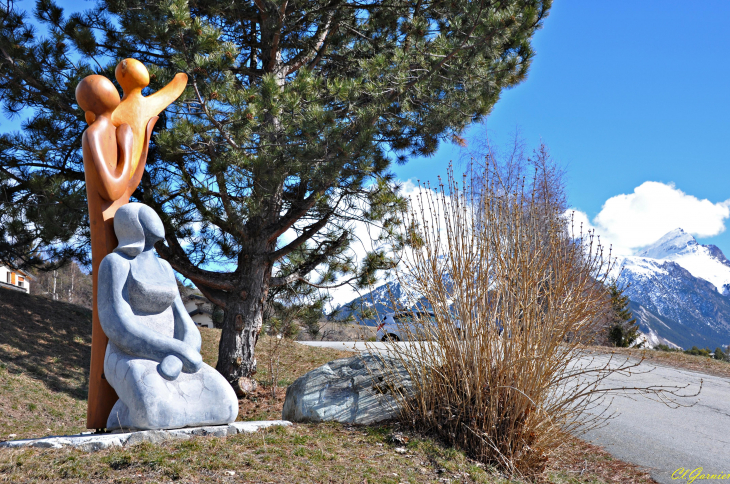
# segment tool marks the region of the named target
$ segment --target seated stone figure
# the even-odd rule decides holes
[[[185,309],[180,296],[173,271],[169,263],[155,256],[153,245],[165,236],[161,220],[151,208],[139,203],[129,203],[115,212],[114,229],[120,245],[102,260],[99,270],[98,310],[101,326],[109,339],[104,364],[104,376],[120,397],[108,418],[107,429],[166,429],[231,423],[236,419],[238,408],[237,398],[230,384],[214,369],[203,363],[200,353],[201,339],[199,331]]]

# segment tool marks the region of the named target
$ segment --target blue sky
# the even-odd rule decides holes
[[[623,1],[601,2],[558,0],[533,42],[537,53],[526,81],[505,93],[484,124],[467,130],[467,140],[484,134],[486,127],[497,142],[504,141],[518,128],[530,148],[544,141],[555,159],[567,168],[569,202],[594,222],[607,199],[623,194],[632,195],[610,203],[598,230],[625,251],[642,243],[649,243],[678,225],[699,235],[713,234],[725,226],[727,207],[719,204],[730,198],[730,154],[727,141],[730,137],[730,32],[726,27],[730,12],[730,2]],[[413,160],[395,170],[400,179],[432,179],[445,174],[448,160],[459,160],[459,149],[446,143],[432,158]],[[700,243],[714,243],[730,256],[730,230],[716,236],[697,237]],[[638,196],[631,193],[648,180],[676,186],[674,192],[657,185],[645,185]],[[625,224],[610,224],[617,210],[628,217]]]
[[[725,141],[730,133],[730,36],[725,25],[730,15],[730,2],[720,0],[686,3],[675,1],[626,1],[598,2],[558,0],[533,42],[537,53],[526,82],[505,92],[484,124],[469,128],[465,137],[472,143],[488,129],[494,142],[503,143],[518,129],[530,148],[544,141],[555,159],[568,170],[568,201],[607,239],[619,247],[622,253],[630,253],[678,226],[696,235],[701,243],[714,243],[730,256],[730,231],[724,230],[730,211],[730,163]],[[449,161],[460,159],[459,148],[445,142],[433,157],[412,160],[393,169],[401,180],[432,180],[445,173]],[[62,1],[68,12],[91,6],[91,2]],[[3,130],[17,124],[3,120]]]

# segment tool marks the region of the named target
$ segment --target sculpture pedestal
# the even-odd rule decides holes
[[[64,436],[54,436],[36,439],[30,439],[0,442],[0,448],[52,448],[56,449],[70,447],[92,452],[112,447],[122,447],[143,442],[149,442],[156,443],[168,440],[190,439],[195,436],[207,436],[224,437],[244,433],[252,433],[265,428],[276,426],[292,426],[291,422],[280,420],[260,421],[234,422],[228,425],[195,427],[172,430],[151,430],[135,432],[121,432],[94,434],[90,433]]]

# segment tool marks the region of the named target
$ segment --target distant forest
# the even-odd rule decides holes
[[[76,262],[72,262],[56,270],[45,271],[41,270],[30,271],[33,278],[30,282],[30,294],[39,295],[54,300],[68,302],[92,309],[92,276],[82,268]]]

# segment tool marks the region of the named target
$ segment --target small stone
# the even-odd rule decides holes
[[[242,377],[234,382],[233,387],[236,394],[239,398],[244,398],[252,395],[257,389],[257,382],[253,378]]]
[[[402,447],[397,447],[396,449],[395,447],[395,452],[399,454],[406,454],[408,450]]]
[[[394,444],[399,445],[404,445],[408,443],[409,442],[409,438],[399,433],[394,433],[389,436],[389,441]]]
[[[235,476],[236,472],[231,470],[226,470],[228,471],[224,471],[224,474],[228,476]]]
[[[12,439],[16,437],[18,435],[16,434],[9,434],[8,437],[10,439]]]
[[[163,441],[170,437],[169,433],[163,430],[149,430],[145,431],[141,431],[132,433],[126,441],[126,445],[134,445],[143,442],[158,443]]]

